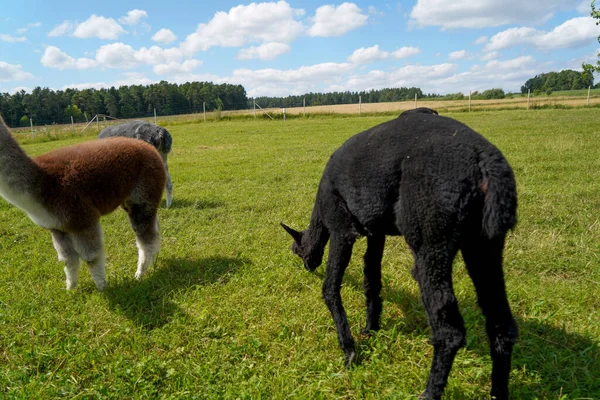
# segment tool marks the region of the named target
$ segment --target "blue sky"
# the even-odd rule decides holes
[[[80,3],[60,0],[26,1],[3,1],[0,17],[0,92],[29,91],[37,86],[54,89],[120,86],[134,84],[149,84],[163,80],[176,83],[196,80],[244,85],[249,97],[298,95],[310,92],[357,91],[390,87],[420,87],[424,92],[444,94],[501,87],[506,91],[518,91],[526,80],[540,73],[580,68],[583,61],[595,63],[598,58],[600,28],[589,15],[591,0],[421,0],[332,2],[311,0],[262,2],[177,0],[113,1]]]

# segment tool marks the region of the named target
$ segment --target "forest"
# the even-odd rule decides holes
[[[240,85],[222,84],[214,84],[210,82],[190,82],[179,85],[162,81],[158,83],[146,86],[140,85],[122,86],[118,88],[112,87],[108,89],[68,89],[55,91],[48,88],[35,87],[30,94],[23,91],[12,94],[0,93],[0,110],[7,124],[12,127],[30,125],[30,118],[34,125],[44,125],[70,123],[72,117],[74,122],[85,122],[97,114],[105,114],[114,118],[130,118],[150,116],[156,111],[156,115],[169,115],[202,112],[204,107],[207,111],[246,109],[248,100],[244,87]]]
[[[530,90],[532,94],[538,95],[543,93],[550,94],[555,91],[586,89],[591,86],[594,86],[594,79],[592,74],[586,71],[580,72],[572,70],[563,70],[559,72],[542,73],[526,81],[524,85],[521,88],[521,93],[528,93]]]

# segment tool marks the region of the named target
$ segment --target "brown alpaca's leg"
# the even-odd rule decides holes
[[[75,250],[71,239],[68,234],[55,230],[51,230],[52,242],[57,252],[59,261],[65,262],[65,266],[64,269],[66,277],[66,287],[68,291],[75,288],[77,284],[80,265],[80,261],[79,256]]]
[[[105,263],[106,263],[104,250],[103,235],[99,221],[97,221],[85,230],[70,234],[72,238],[75,249],[81,259],[87,262],[89,267],[92,278],[98,290],[102,291],[106,288]]]
[[[129,215],[130,223],[136,235],[136,242],[138,249],[138,264],[135,276],[138,280],[143,276],[149,266],[153,264],[160,249],[160,238],[157,215],[156,214],[156,207],[137,205],[130,205],[127,209]]]

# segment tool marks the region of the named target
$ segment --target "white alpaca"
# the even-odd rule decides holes
[[[0,196],[25,212],[34,223],[49,230],[60,261],[65,261],[66,285],[68,290],[76,287],[81,259],[88,263],[92,277],[99,291],[106,287],[104,246],[102,233],[99,218],[113,211],[121,205],[129,215],[130,223],[135,233],[139,256],[135,277],[139,279],[153,262],[160,248],[160,236],[158,230],[157,211],[166,182],[165,169],[160,155],[151,145],[135,139],[118,138],[90,142],[58,149],[32,159],[28,157],[12,136],[4,121],[0,117]]]

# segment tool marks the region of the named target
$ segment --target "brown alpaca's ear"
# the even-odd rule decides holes
[[[300,244],[301,243],[302,233],[295,230],[284,224],[280,222],[280,225],[293,237],[294,241]]]

